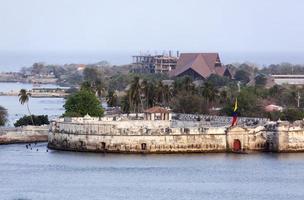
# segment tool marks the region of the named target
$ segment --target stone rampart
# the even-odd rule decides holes
[[[156,120],[158,121],[140,120],[127,120],[104,118],[66,118],[52,122],[48,140],[48,146],[54,149],[80,151],[105,152],[142,153],[175,153],[198,152],[218,152],[235,151],[239,152],[260,151],[283,152],[304,151],[304,126],[302,121],[291,124],[287,122],[267,122],[262,125],[250,126],[243,125],[234,127],[224,126],[211,126],[204,121]]]

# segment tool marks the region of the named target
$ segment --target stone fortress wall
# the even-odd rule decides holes
[[[216,124],[216,119],[208,120],[201,118],[198,120],[179,120],[175,119],[171,120],[129,120],[123,117],[116,117],[92,118],[88,116],[83,118],[62,118],[52,122],[48,140],[48,146],[53,149],[77,151],[106,152],[137,153],[184,153],[207,152],[223,152],[236,151],[240,152],[257,151],[285,152],[304,151],[304,122],[300,121],[293,124],[286,122],[270,122],[264,119],[241,119],[239,125],[234,127],[229,128],[229,122],[222,126],[210,125],[211,121]],[[247,126],[248,120],[251,122]]]

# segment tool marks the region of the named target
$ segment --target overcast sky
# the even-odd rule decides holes
[[[304,52],[304,0],[299,0],[0,0],[0,51],[14,52],[18,51],[43,52],[128,52],[154,50],[160,51],[169,49],[194,52],[201,51],[236,52],[295,52],[300,53]]]

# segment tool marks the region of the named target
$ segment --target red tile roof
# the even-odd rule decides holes
[[[194,70],[196,72],[204,78],[208,78],[211,74],[217,74],[221,76],[223,76],[225,72],[226,68],[226,67],[221,65],[219,62],[220,66],[216,66],[216,62],[219,61],[220,63],[219,54],[217,53],[182,53],[179,58],[177,64],[176,69],[171,72],[170,75],[173,76],[177,76],[190,69]]]
[[[162,107],[156,106],[154,107],[152,107],[144,111],[146,113],[170,113],[170,111]]]

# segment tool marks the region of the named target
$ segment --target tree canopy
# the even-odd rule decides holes
[[[80,91],[68,97],[63,107],[65,108],[65,113],[62,115],[69,117],[82,117],[89,113],[90,116],[94,116],[99,117],[103,116],[104,111],[99,100],[93,92],[89,90],[85,89],[81,89]]]

